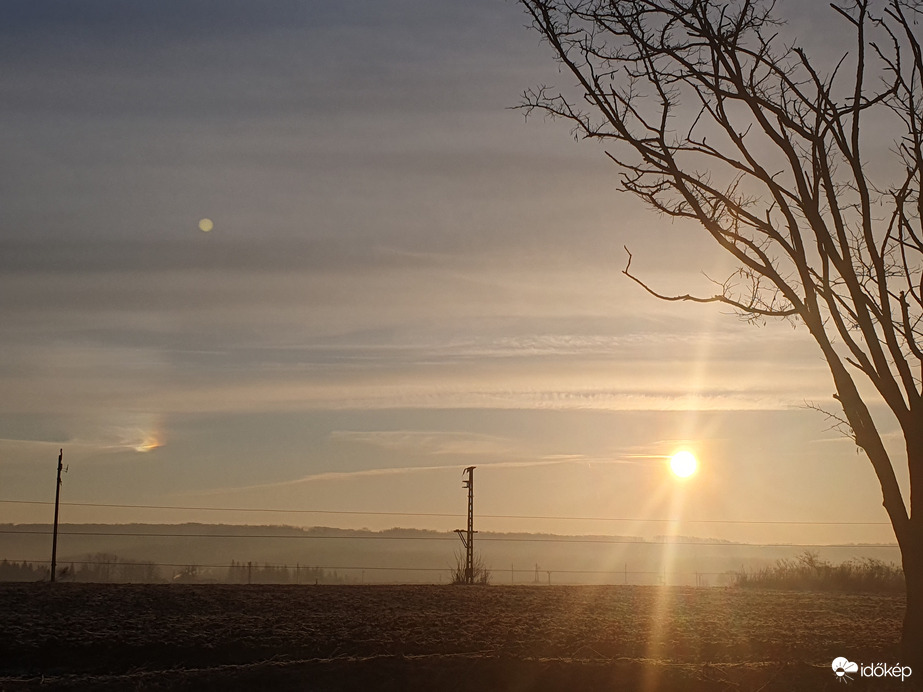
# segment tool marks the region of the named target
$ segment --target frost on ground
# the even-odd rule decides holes
[[[838,683],[829,663],[841,655],[855,661],[898,663],[903,597],[888,595],[856,595],[667,587],[489,586],[328,586],[102,585],[60,584],[0,584],[0,689],[251,689],[363,690],[367,689],[524,690],[713,690],[717,689],[816,690]]]

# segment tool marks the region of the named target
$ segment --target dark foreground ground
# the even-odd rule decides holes
[[[0,690],[43,689],[141,690],[407,690],[510,691],[652,690],[702,692],[716,690],[910,690],[912,684],[855,677],[846,687],[832,672],[831,661],[840,655],[858,663],[898,663],[903,597],[657,587],[493,586],[295,586],[38,584],[0,584]]]

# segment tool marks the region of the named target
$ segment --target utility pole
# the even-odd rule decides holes
[[[58,529],[59,506],[60,490],[62,482],[61,479],[63,455],[63,449],[60,449],[57,468],[56,493],[55,500],[52,553],[51,560],[51,565],[50,582],[55,582],[56,568],[56,549]]]
[[[465,571],[464,576],[466,584],[474,584],[474,559],[473,536],[475,532],[473,528],[473,502],[474,496],[473,473],[475,466],[470,466],[463,471],[463,475],[467,473],[467,479],[463,481],[463,487],[468,488],[468,499],[467,530],[456,529],[455,531],[461,539],[466,551]]]

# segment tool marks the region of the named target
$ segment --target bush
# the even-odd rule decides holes
[[[762,588],[786,590],[805,590],[855,592],[903,592],[905,588],[903,571],[898,565],[871,558],[853,559],[835,565],[820,559],[817,553],[806,551],[794,559],[781,558],[772,566],[750,571],[743,570],[735,573],[735,585],[744,588]]]
[[[474,584],[489,585],[491,574],[489,570],[486,566],[481,555],[477,553],[474,557],[473,570]],[[451,584],[466,584],[465,565],[466,561],[465,556],[459,552],[455,552],[456,564],[451,574]]]

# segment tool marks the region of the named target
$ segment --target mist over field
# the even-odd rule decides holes
[[[154,563],[153,580],[168,581],[190,577],[189,568],[195,568],[195,581],[240,581],[240,574],[228,573],[232,563],[289,568],[284,581],[308,583],[307,569],[322,569],[332,583],[448,583],[463,547],[455,533],[399,528],[383,531],[216,524],[132,524],[128,525],[66,524],[59,527],[57,567],[95,575],[87,580],[140,581],[138,570],[118,570],[117,563]],[[474,547],[491,573],[491,584],[623,584],[725,586],[734,583],[733,572],[753,570],[803,554],[807,548],[789,545],[749,544],[678,535],[647,539],[630,536],[479,532]],[[33,562],[48,567],[52,526],[40,524],[0,525],[0,560]],[[835,563],[864,558],[900,563],[896,545],[838,545],[809,547],[820,559]],[[96,565],[109,563],[113,566],[102,572]]]

